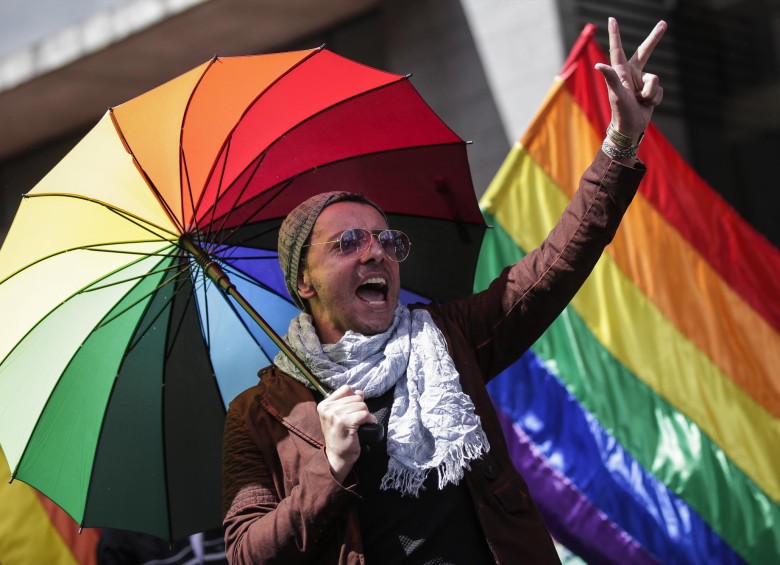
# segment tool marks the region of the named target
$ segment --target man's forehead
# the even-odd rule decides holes
[[[329,205],[323,209],[314,226],[313,233],[341,232],[350,228],[384,229],[388,227],[384,217],[377,209],[370,205],[362,202],[340,201]]]

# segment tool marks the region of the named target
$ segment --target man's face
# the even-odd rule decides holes
[[[304,269],[299,276],[298,285],[299,295],[308,302],[321,343],[335,343],[349,330],[366,335],[372,335],[385,331],[391,324],[398,301],[400,283],[399,264],[389,259],[382,250],[376,238],[372,238],[370,249],[360,258],[358,254],[342,255],[338,242],[308,247]],[[388,227],[382,215],[371,206],[361,202],[336,202],[325,208],[315,223],[310,240],[314,244],[321,242],[338,240],[344,231],[351,228],[364,228],[370,230],[382,230]]]

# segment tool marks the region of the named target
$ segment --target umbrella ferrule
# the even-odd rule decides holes
[[[195,261],[202,269],[205,275],[215,283],[223,290],[227,292],[234,287],[229,277],[218,263],[212,259],[208,253],[194,242],[189,235],[183,235],[180,241],[185,250],[192,256]]]
[[[222,289],[226,292],[228,292],[235,287],[228,276],[221,267],[220,265],[212,260],[209,260],[207,264],[201,266],[205,274],[212,280]]]

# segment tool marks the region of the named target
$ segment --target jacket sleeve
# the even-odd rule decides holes
[[[357,494],[344,487],[333,478],[323,449],[312,448],[312,456],[301,466],[298,485],[286,485],[277,454],[270,455],[257,445],[240,415],[231,408],[226,419],[223,447],[223,525],[225,532],[226,554],[230,563],[283,563],[287,564],[321,562],[324,552],[332,548],[337,537],[334,533],[343,526],[345,515],[354,505]]]
[[[639,161],[634,167],[623,166],[599,151],[591,166],[583,174],[577,191],[556,225],[541,245],[518,262],[505,268],[486,290],[471,297],[442,307],[441,311],[449,331],[455,327],[475,350],[484,380],[488,381],[517,360],[549,326],[568,304],[590,274],[606,246],[613,238],[621,220],[637,189],[646,169]]]

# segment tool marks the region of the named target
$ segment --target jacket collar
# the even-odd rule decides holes
[[[316,398],[317,394],[299,382],[280,370],[275,365],[260,371],[258,375],[261,381],[258,399],[260,403],[270,415],[276,419],[292,432],[311,444],[319,448],[324,446],[324,438],[316,406]]]

